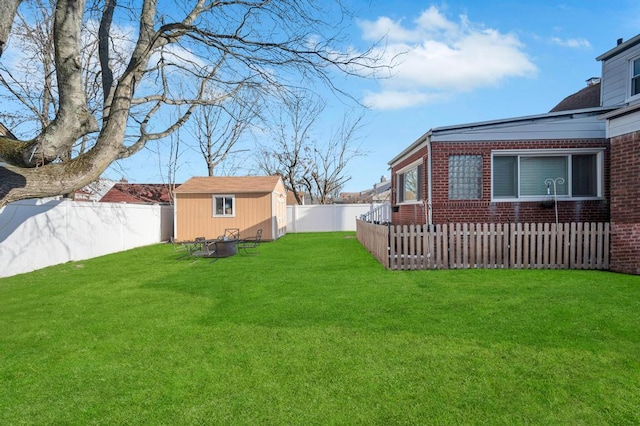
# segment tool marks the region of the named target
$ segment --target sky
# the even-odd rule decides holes
[[[403,52],[389,76],[380,80],[340,79],[339,86],[368,107],[358,141],[367,155],[350,160],[346,173],[351,177],[343,191],[362,191],[370,188],[383,177],[390,178],[389,161],[430,129],[435,127],[546,113],[567,96],[585,87],[587,78],[600,76],[601,64],[594,59],[614,47],[618,38],[626,40],[640,33],[640,3],[635,0],[583,1],[543,0],[531,1],[477,0],[433,2],[414,0],[342,0],[354,14],[347,48],[362,50],[381,38],[385,39],[383,55],[391,62],[397,53]],[[162,148],[152,143],[145,150],[109,169],[103,176],[112,179],[127,178],[129,182],[162,183],[164,172],[156,151]],[[315,136],[320,139],[328,137],[322,133],[338,125],[349,107],[344,100],[328,94],[328,104],[322,119],[322,125]],[[183,154],[176,180],[179,184],[192,176],[206,176],[206,166],[200,153],[194,149]],[[250,161],[240,161],[236,174],[256,174]]]

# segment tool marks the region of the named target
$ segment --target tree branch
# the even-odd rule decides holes
[[[0,56],[1,56],[8,39],[15,16],[17,12],[18,7],[23,0],[0,0]]]

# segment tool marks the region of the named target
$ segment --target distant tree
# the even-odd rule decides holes
[[[214,176],[214,172],[217,166],[224,161],[231,155],[246,151],[249,149],[235,149],[238,143],[250,127],[258,118],[258,98],[255,93],[245,92],[237,95],[225,102],[214,105],[201,105],[195,111],[187,128],[198,143],[198,147],[206,164],[208,176]]]
[[[53,0],[42,4],[53,17],[52,31],[44,31],[43,45],[53,45],[52,95],[52,118],[43,122],[32,139],[16,141],[0,136],[0,207],[15,200],[65,194],[87,185],[115,161],[136,154],[149,142],[167,138],[185,123],[199,105],[218,104],[230,97],[240,88],[250,85],[256,89],[273,91],[318,80],[339,91],[333,84],[334,72],[362,76],[378,67],[370,52],[341,51],[347,22],[335,14],[346,16],[346,10],[340,1],[298,0],[247,0],[175,2],[151,0],[121,3],[116,0],[98,0],[86,6],[85,0]],[[83,62],[84,43],[83,28],[97,40],[100,93],[98,108],[92,108],[86,87],[87,68],[95,64]],[[0,0],[0,55],[4,52],[21,0]],[[198,81],[191,93],[175,92],[175,83],[187,77]],[[184,108],[172,123],[164,124],[165,110],[177,107]],[[15,82],[7,80],[4,88],[15,98],[20,97]],[[29,28],[36,28],[38,20],[25,18],[23,24]],[[125,28],[136,28],[137,34],[121,38]],[[207,89],[215,85],[216,98],[206,97]],[[125,47],[115,50],[116,40]],[[81,150],[76,149],[82,142],[88,144]]]
[[[357,144],[357,133],[361,129],[362,115],[355,119],[345,116],[339,126],[331,135],[329,140],[321,141],[317,140],[313,133],[316,127],[321,125],[318,121],[325,108],[325,102],[307,91],[300,90],[286,95],[280,108],[278,124],[274,130],[274,138],[270,143],[261,145],[257,157],[257,162],[261,171],[268,174],[280,174],[288,190],[292,191],[298,204],[303,204],[303,198],[305,194],[309,196],[312,203],[326,204],[332,202],[351,177],[346,174],[346,168],[350,160],[364,154]],[[328,128],[326,123],[321,124]]]
[[[318,117],[325,107],[324,102],[305,91],[300,90],[284,95],[275,119],[276,125],[270,130],[274,137],[266,144],[259,144],[258,154],[256,158],[259,169],[269,175],[277,174],[282,176],[285,187],[294,194],[297,204],[303,204],[305,189],[309,189],[305,183],[311,181],[310,173],[313,161],[312,154],[312,139],[311,130]]]
[[[313,159],[311,163],[312,168],[310,174],[312,181],[305,186],[314,194],[319,204],[328,204],[337,199],[344,186],[351,178],[346,172],[346,167],[352,159],[366,155],[358,143],[358,133],[361,129],[363,115],[355,117],[345,116],[337,129],[332,133],[329,142],[323,145],[318,143],[313,148]]]

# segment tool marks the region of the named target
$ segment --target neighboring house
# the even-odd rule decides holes
[[[293,191],[289,190],[287,190],[286,195],[287,195],[287,199],[286,204],[289,205],[298,205],[298,202]],[[299,197],[301,201],[301,205],[306,205],[311,203],[309,194],[305,192],[298,192],[298,197]]]
[[[169,204],[172,202],[171,193],[169,186],[165,184],[138,184],[132,183],[120,182],[114,184],[99,200],[100,202],[123,203],[165,204]]]
[[[0,123],[0,136],[2,136],[10,139],[17,140],[16,136],[7,128],[4,124]]]
[[[382,176],[379,182],[375,183],[373,187],[372,200],[373,203],[389,202],[391,195],[391,181],[384,176]]]
[[[640,169],[640,36],[636,36],[597,58],[603,63],[601,79],[590,79],[586,88],[566,98],[548,113],[538,115],[435,128],[428,131],[389,162],[392,173],[392,224],[420,224],[466,222],[555,222],[555,211],[552,199],[556,196],[559,222],[612,221],[612,258],[619,256],[610,269],[639,273],[640,243]]]
[[[339,195],[338,202],[342,204],[355,204],[372,203],[372,189],[356,192],[341,192]]]
[[[80,189],[75,192],[73,197],[74,201],[100,201],[104,195],[118,182],[108,179],[104,178],[100,178],[95,181]]]
[[[378,183],[373,184],[373,188],[358,192],[344,192],[340,193],[340,203],[381,203],[390,201],[391,187],[391,182],[383,175]]]
[[[174,191],[175,213],[175,237],[179,240],[191,240],[198,237],[213,238],[223,235],[226,228],[239,228],[241,237],[254,236],[258,229],[263,229],[263,240],[274,240],[286,234],[287,213],[286,202],[286,192],[282,179],[278,176],[249,176],[245,177],[192,177]]]

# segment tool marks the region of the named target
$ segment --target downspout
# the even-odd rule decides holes
[[[431,136],[432,132],[430,130],[426,136],[427,150],[427,176],[428,180],[427,189],[427,225],[433,225],[432,210],[432,163],[431,140]]]

